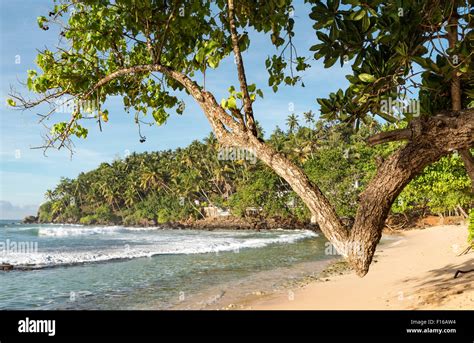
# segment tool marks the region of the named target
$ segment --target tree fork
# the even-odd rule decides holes
[[[375,176],[361,195],[355,221],[350,234],[350,244],[351,248],[349,256],[350,263],[359,276],[364,276],[368,271],[377,245],[380,240],[386,219],[393,203],[404,187],[428,165],[451,153],[455,150],[470,149],[474,144],[474,109],[455,112],[445,113],[425,119],[421,118],[412,122],[410,126],[418,128],[412,131],[413,136],[406,145],[395,152],[379,167]]]

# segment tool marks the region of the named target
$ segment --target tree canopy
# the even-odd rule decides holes
[[[108,110],[101,107],[108,96],[122,95],[125,110],[141,114],[150,114],[159,125],[165,123],[170,111],[182,114],[184,103],[173,90],[184,89],[184,85],[168,74],[157,75],[155,68],[143,66],[161,65],[190,77],[209,68],[218,68],[221,61],[234,51],[226,0],[210,1],[86,0],[82,1],[58,1],[49,15],[38,17],[38,26],[46,31],[53,24],[60,25],[62,41],[55,50],[44,49],[36,58],[41,74],[29,70],[27,83],[29,90],[45,95],[45,100],[68,96],[78,100],[90,100],[95,104],[94,109],[100,108],[96,118],[107,122]],[[311,47],[315,59],[323,59],[326,69],[337,63],[351,63],[353,74],[346,76],[350,83],[349,88],[331,93],[328,98],[318,99],[324,118],[340,120],[357,124],[371,115],[377,115],[391,122],[399,120],[392,111],[381,106],[382,100],[418,92],[421,113],[406,112],[400,113],[409,120],[415,115],[431,115],[451,107],[450,82],[455,76],[461,84],[461,109],[474,106],[473,29],[473,10],[466,1],[344,1],[330,0],[325,3],[321,1],[305,1],[312,6],[309,16],[314,22],[315,35],[320,42]],[[288,0],[268,1],[238,1],[233,7],[233,25],[240,54],[249,48],[250,42],[248,31],[266,32],[277,51],[264,62],[269,74],[268,84],[276,91],[281,83],[293,85],[301,81],[297,73],[309,67],[306,57],[298,56],[292,40],[295,34],[292,2]],[[88,109],[79,107],[69,122],[59,122],[51,129],[52,141],[59,140],[63,145],[66,138],[72,135],[84,138],[88,133],[80,124]],[[261,91],[252,85],[239,93],[232,87],[223,107],[238,116],[236,109],[242,108],[247,97],[251,103]],[[447,42],[451,34],[453,42]]]
[[[387,216],[393,203],[409,182],[431,164],[458,149],[470,177],[474,181],[474,160],[469,149],[474,146],[473,73],[473,11],[468,0],[421,0],[407,1],[307,0],[306,4],[318,41],[311,49],[315,59],[324,59],[324,67],[330,68],[338,61],[351,63],[352,73],[347,76],[349,88],[331,93],[327,99],[318,99],[323,118],[351,124],[354,129],[370,124],[374,115],[390,122],[407,122],[402,128],[376,134],[367,140],[372,144],[400,141],[405,142],[379,165],[373,178],[359,198],[354,224],[349,227],[342,222],[336,210],[316,182],[308,177],[304,169],[265,141],[259,133],[252,105],[262,93],[256,84],[248,84],[242,53],[250,47],[251,32],[264,33],[275,48],[264,63],[269,75],[268,84],[277,92],[280,85],[303,85],[299,72],[311,67],[304,55],[299,55],[294,43],[293,1],[175,0],[171,1],[131,0],[58,0],[48,16],[38,18],[39,27],[45,30],[55,23],[59,23],[62,42],[55,49],[41,51],[36,60],[42,72],[30,71],[26,84],[41,97],[33,101],[14,93],[8,101],[11,106],[30,108],[44,102],[50,103],[53,109],[42,118],[54,118],[55,100],[71,98],[78,104],[69,121],[54,123],[44,148],[69,146],[71,136],[86,137],[88,132],[80,123],[86,117],[83,102],[92,102],[97,110],[95,116],[100,125],[108,120],[109,114],[103,103],[111,95],[121,95],[126,111],[136,111],[135,122],[149,111],[158,125],[165,123],[170,112],[183,112],[182,91],[187,92],[201,108],[220,144],[253,150],[258,158],[289,184],[316,218],[322,231],[340,253],[347,257],[360,276],[367,273]],[[220,101],[201,84],[196,83],[196,75],[218,67],[227,55],[233,55],[239,84],[230,87],[228,97]],[[405,94],[414,97],[416,107],[394,106],[391,100],[404,101]],[[295,117],[288,122],[296,130]]]

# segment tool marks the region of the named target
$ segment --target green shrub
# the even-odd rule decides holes
[[[392,210],[397,213],[403,213],[418,208],[426,208],[432,213],[439,213],[444,214],[455,210],[457,206],[466,207],[472,202],[471,186],[471,182],[466,172],[461,158],[457,155],[452,155],[442,158],[437,162],[425,168],[421,175],[416,178],[409,183],[399,196],[392,207]]]
[[[293,191],[283,182],[280,179],[276,174],[265,168],[264,170],[255,172],[248,180],[239,183],[237,190],[230,198],[228,202],[232,212],[241,217],[245,216],[247,208],[262,208],[263,212],[262,215],[271,217],[278,215],[284,217],[289,217],[291,213],[288,205],[295,196]]]
[[[97,219],[95,215],[87,215],[84,217],[80,218],[80,223],[84,225],[91,225],[97,223]]]
[[[67,206],[64,211],[59,214],[55,219],[55,221],[60,222],[77,222],[81,217],[81,211],[79,207],[75,206]]]
[[[52,210],[52,205],[51,201],[48,201],[44,203],[39,207],[38,214],[39,222],[44,223],[49,223],[53,221]]]
[[[94,216],[95,214],[96,222],[99,224],[104,224],[117,223],[120,221],[118,216],[114,213],[110,207],[106,205],[100,205],[96,210]]]

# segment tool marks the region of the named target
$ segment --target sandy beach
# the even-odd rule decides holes
[[[236,304],[235,308],[269,310],[290,309],[299,310],[388,309],[474,309],[474,272],[460,275],[455,280],[454,275],[457,269],[466,270],[474,269],[474,252],[462,256],[458,256],[466,247],[467,225],[446,225],[400,232],[399,239],[379,246],[373,263],[369,272],[363,279],[351,272],[341,275],[325,277],[300,287],[244,299]]]

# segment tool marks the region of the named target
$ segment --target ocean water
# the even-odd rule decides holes
[[[290,266],[299,265],[313,268],[312,263],[322,263],[333,258],[324,254],[326,240],[314,232],[301,230],[241,231],[220,230],[210,231],[141,228],[38,224],[23,224],[13,221],[0,221],[0,263],[9,263],[21,268],[7,272],[0,272],[0,309],[164,309],[179,306],[183,308],[199,308],[195,302],[209,289],[223,293],[234,288],[235,292],[253,287],[274,287],[284,276]],[[254,275],[266,275],[260,279]]]

